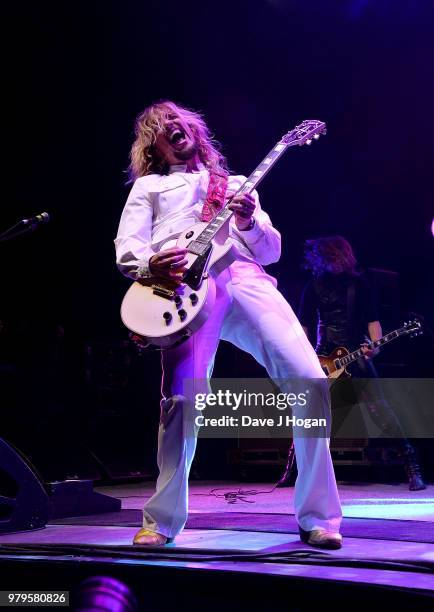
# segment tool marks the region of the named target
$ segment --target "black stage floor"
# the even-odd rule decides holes
[[[49,524],[44,530],[0,535],[0,589],[64,589],[75,592],[84,578],[97,574],[115,577],[126,583],[136,594],[142,610],[170,610],[201,605],[208,610],[311,610],[313,605],[325,605],[333,609],[349,610],[355,603],[378,606],[393,605],[395,609],[430,609],[434,593],[434,500],[431,486],[421,492],[409,492],[404,485],[339,485],[344,511],[344,547],[337,551],[316,550],[301,543],[294,527],[293,517],[284,515],[283,508],[292,513],[293,488],[271,490],[268,484],[246,485],[214,483],[192,483],[190,519],[187,527],[174,543],[161,548],[143,549],[130,545],[140,518],[139,508],[152,489],[147,483],[99,489],[104,492],[122,498],[124,513],[67,519]],[[239,492],[238,502],[229,504],[226,492]]]

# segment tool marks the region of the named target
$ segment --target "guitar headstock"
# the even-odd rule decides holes
[[[310,145],[313,140],[318,140],[320,136],[326,134],[326,124],[318,120],[305,120],[300,124],[283,136],[281,142],[289,146],[300,146],[305,144]]]
[[[407,334],[411,336],[412,337],[423,334],[422,323],[418,319],[414,319],[414,320],[406,322],[404,324],[400,330],[400,334]]]

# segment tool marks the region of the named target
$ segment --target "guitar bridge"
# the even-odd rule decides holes
[[[176,293],[175,290],[170,289],[161,285],[156,284],[152,284],[152,289],[154,294],[167,299],[171,300],[175,297]]]

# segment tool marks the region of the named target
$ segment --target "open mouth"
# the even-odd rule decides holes
[[[173,145],[175,145],[179,144],[185,140],[185,133],[182,129],[178,128],[176,128],[170,133],[169,138],[169,142]]]

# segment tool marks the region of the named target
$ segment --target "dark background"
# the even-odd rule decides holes
[[[157,353],[139,360],[125,343],[127,336],[119,318],[119,304],[129,284],[115,268],[113,240],[128,191],[125,181],[135,116],[154,99],[168,98],[204,112],[235,173],[249,174],[278,139],[305,118],[319,118],[327,123],[328,135],[310,148],[290,149],[260,187],[261,203],[283,235],[282,261],[268,269],[279,278],[280,288],[295,307],[306,276],[300,267],[304,239],[340,233],[351,242],[362,265],[399,272],[402,318],[412,311],[424,316],[428,327],[424,337],[385,352],[383,360],[398,364],[399,375],[432,376],[434,359],[429,329],[434,324],[432,219],[433,215],[434,109],[434,6],[431,0],[346,0],[325,2],[321,0],[223,0],[219,2],[136,1],[15,3],[3,24],[11,39],[4,56],[4,96],[11,105],[3,115],[3,132],[11,134],[2,151],[7,161],[0,229],[4,230],[21,218],[48,211],[52,221],[33,234],[1,245],[2,277],[1,320],[4,433],[39,453],[43,438],[68,440],[98,437],[106,426],[110,457],[137,449],[139,463],[143,458],[143,437],[146,433],[146,456],[152,462],[157,414],[159,362]],[[215,374],[253,376],[262,370],[231,348],[222,347]]]

